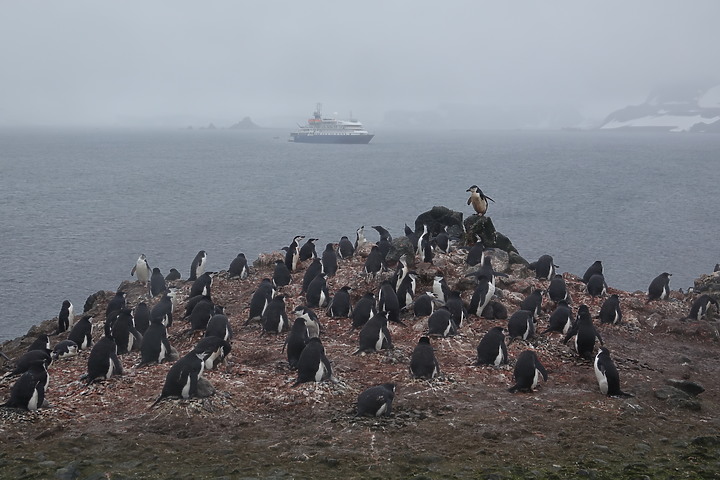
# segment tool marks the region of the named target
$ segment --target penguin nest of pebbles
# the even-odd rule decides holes
[[[322,328],[320,336],[333,369],[333,380],[292,386],[298,375],[289,368],[283,348],[286,334],[262,334],[258,323],[245,326],[251,295],[262,278],[271,277],[274,261],[285,257],[281,251],[260,256],[247,280],[231,279],[222,271],[215,276],[212,288],[213,302],[224,306],[234,332],[231,354],[216,369],[203,372],[217,392],[212,397],[186,400],[166,399],[154,406],[171,363],[136,368],[140,355],[135,351],[121,356],[125,374],[88,385],[81,378],[87,367],[88,350],[54,363],[49,370],[51,379],[46,398],[51,406],[32,413],[1,409],[2,432],[51,438],[68,428],[75,432],[133,432],[143,435],[166,435],[187,439],[209,435],[201,426],[233,436],[256,425],[251,434],[268,436],[262,445],[283,445],[278,457],[303,462],[314,458],[298,446],[339,442],[346,448],[359,448],[373,458],[378,448],[388,449],[395,458],[390,440],[378,441],[376,433],[416,428],[417,447],[406,446],[406,455],[419,455],[437,443],[477,444],[481,450],[500,443],[508,447],[520,437],[545,451],[563,444],[563,434],[532,423],[547,415],[551,424],[566,422],[564,428],[580,430],[577,424],[599,416],[608,422],[649,409],[668,412],[650,393],[662,380],[664,370],[681,368],[648,354],[664,342],[680,349],[689,337],[703,349],[717,338],[711,322],[680,322],[689,306],[687,297],[674,291],[669,301],[647,303],[644,292],[623,292],[609,287],[608,293],[621,295],[624,321],[619,325],[596,325],[612,351],[625,389],[636,392],[635,400],[614,401],[598,393],[591,362],[579,358],[556,332],[512,342],[508,347],[510,363],[496,367],[475,365],[477,344],[492,326],[507,326],[507,320],[491,320],[471,315],[463,323],[457,336],[430,340],[440,364],[440,375],[432,380],[415,380],[409,373],[409,358],[420,336],[427,330],[427,317],[415,319],[411,313],[402,315],[403,325],[389,324],[395,350],[356,355],[359,332],[350,330],[351,321],[345,318],[329,318],[323,308],[316,308]],[[418,281],[417,294],[431,290],[434,275],[441,269],[451,288],[461,289],[463,301],[469,304],[474,288],[462,251],[435,255],[434,264],[415,263]],[[361,273],[370,246],[365,246],[350,259],[339,260],[339,270],[326,281],[331,294],[349,284],[353,304],[367,291],[377,292],[382,279],[392,276],[392,270],[368,281]],[[531,291],[548,287],[549,281],[536,279],[523,265],[506,265],[507,277],[496,277],[498,299],[512,314]],[[530,394],[509,394],[506,389],[513,385],[513,360],[525,349],[534,349],[550,375]],[[397,384],[391,418],[356,418],[355,401],[364,388],[388,382]],[[181,320],[191,283],[178,281],[173,324],[167,335],[181,356],[191,350],[203,334],[187,335],[187,324]],[[588,296],[579,276],[563,273],[574,309],[585,303],[595,316],[603,299]],[[292,273],[292,283],[281,288],[291,324],[294,308],[306,303],[300,288],[307,261]],[[10,357],[17,357],[38,332],[52,332],[57,320],[50,320],[31,330],[28,337],[7,342],[2,348]],[[113,292],[99,292],[89,313],[95,317],[95,342],[100,338],[105,308]],[[131,305],[145,297],[145,288],[137,282],[121,283]],[[545,297],[537,331],[544,330],[553,304]],[[7,398],[13,379],[0,379],[0,398]],[[301,418],[304,434],[291,433]],[[717,401],[717,392],[705,393],[710,402]],[[66,338],[66,333],[53,337],[54,343]],[[648,351],[638,350],[637,345],[648,345]],[[448,436],[433,440],[433,434]],[[500,460],[507,454],[497,453]]]

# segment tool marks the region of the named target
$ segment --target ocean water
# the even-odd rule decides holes
[[[31,325],[55,317],[66,298],[81,312],[86,297],[100,289],[113,290],[126,278],[140,253],[146,253],[151,267],[159,266],[164,275],[174,266],[186,279],[193,256],[201,249],[207,250],[209,270],[225,270],[240,251],[251,261],[260,253],[281,249],[298,233],[319,238],[318,251],[344,234],[353,239],[357,226],[382,224],[395,236],[402,236],[404,223],[412,224],[419,213],[441,204],[470,216],[466,189],[475,183],[494,199],[488,213],[498,230],[508,236],[527,260],[533,261],[543,254],[552,254],[559,269],[581,275],[593,261],[602,259],[610,286],[627,290],[645,290],[651,279],[665,270],[673,274],[670,287],[686,289],[698,275],[710,272],[719,260],[720,225],[717,219],[720,135],[700,135],[616,132],[484,132],[464,131],[378,132],[370,145],[312,145],[287,143],[288,131],[167,130],[0,130],[0,272],[0,341],[24,334]],[[377,240],[376,232],[366,228],[368,240]]]

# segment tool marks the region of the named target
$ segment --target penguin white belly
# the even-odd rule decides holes
[[[594,367],[596,376],[600,390],[603,395],[607,395],[608,389],[608,382],[605,374],[599,369],[598,365],[598,361],[596,359]]]
[[[534,377],[531,386],[531,390],[536,388],[539,382],[540,372],[537,368],[534,371]]]
[[[69,312],[68,317],[69,327],[67,328],[72,328],[74,325],[75,321],[74,308],[72,304],[71,304],[69,308]]]
[[[114,363],[111,357],[110,359],[109,357],[108,362],[109,364],[108,369],[105,376],[106,379],[110,379],[112,377],[114,370]]]
[[[131,333],[129,333],[128,338],[127,347],[127,351],[130,352],[131,352],[133,347],[134,341],[135,336]]]
[[[379,332],[378,339],[375,345],[375,350],[377,350],[378,351],[382,349],[382,347],[385,337],[385,336],[381,329]]]
[[[493,363],[494,366],[498,366],[502,363],[503,357],[502,345],[498,346],[498,354],[495,359]]]
[[[192,376],[188,375],[186,382],[182,389],[181,394],[182,398],[186,398],[185,399],[189,398],[190,393],[191,381],[191,377]]]
[[[562,333],[565,335],[567,335],[567,333],[570,329],[572,325],[572,322],[570,318],[568,317],[563,328]]]
[[[319,306],[321,307],[325,305],[326,299],[325,294],[322,290],[320,293]]]
[[[386,412],[387,408],[387,403],[383,403],[383,405],[379,408],[375,414],[375,416],[381,416]]]
[[[451,330],[452,323],[449,320],[446,328],[443,333],[443,336],[447,337],[449,334]]]
[[[322,360],[319,363],[318,368],[315,374],[314,378],[316,382],[320,382],[322,381],[324,377],[326,372],[326,368]]]
[[[158,363],[162,363],[165,358],[167,354],[166,348],[164,343],[162,342],[161,341],[160,348],[160,352],[158,356]]]
[[[619,313],[616,309],[614,317],[612,324],[617,324],[619,321]]]
[[[226,342],[229,339],[230,335],[230,331],[228,326],[226,326],[225,333],[223,338]]]
[[[38,408],[39,395],[38,394],[37,388],[33,388],[33,393],[28,403],[27,408],[30,411],[36,411]]]

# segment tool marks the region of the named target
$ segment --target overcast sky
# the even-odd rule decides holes
[[[187,118],[230,120],[284,116],[305,118],[321,100],[327,112],[353,113],[362,120],[379,119],[390,109],[431,110],[447,104],[484,105],[573,106],[592,116],[631,103],[641,103],[653,87],[674,82],[718,80],[720,84],[719,32],[720,1],[629,1],[625,0],[581,1],[390,1],[357,0],[229,1],[16,1],[4,0],[0,5],[0,125],[33,124],[115,125],[140,120]]]

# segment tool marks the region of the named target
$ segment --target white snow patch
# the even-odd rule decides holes
[[[648,116],[621,122],[613,120],[602,126],[601,129],[612,129],[633,127],[638,128],[648,127],[665,128],[673,132],[683,132],[688,131],[695,125],[699,123],[709,124],[714,122],[720,120],[720,116],[709,118],[705,118],[699,115],[691,115],[687,116],[675,115],[662,115],[658,116]]]

